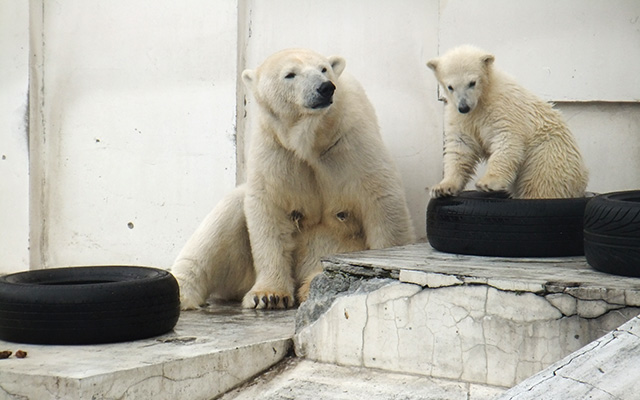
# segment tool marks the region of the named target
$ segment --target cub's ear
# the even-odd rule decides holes
[[[330,56],[328,59],[331,66],[336,77],[337,78],[341,75],[344,70],[346,66],[346,60],[343,58],[339,56]]]
[[[256,71],[254,70],[247,69],[242,72],[242,80],[245,85],[249,90],[253,91],[256,81]]]
[[[495,56],[491,54],[487,54],[483,56],[482,57],[482,61],[485,66],[489,66],[489,65],[493,64],[494,60],[495,60]]]
[[[435,58],[429,61],[428,61],[426,65],[435,72],[437,70],[438,60],[439,59]]]

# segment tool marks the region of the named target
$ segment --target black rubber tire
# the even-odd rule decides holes
[[[16,273],[0,277],[0,339],[13,342],[39,344],[91,344],[130,341],[156,336],[171,331],[177,322],[180,314],[178,281],[168,272],[157,268],[122,266],[97,266],[93,267],[76,267],[47,269]]]
[[[589,202],[585,211],[584,232],[584,240],[585,254],[588,264],[598,271],[625,276],[640,277],[640,190],[633,190],[599,195]]]
[[[432,247],[440,251],[458,254],[507,257],[551,257],[583,255],[583,222],[585,206],[591,197],[560,199],[510,199],[506,193],[495,192],[466,191],[457,196],[436,198],[430,201],[427,208],[427,238]]]

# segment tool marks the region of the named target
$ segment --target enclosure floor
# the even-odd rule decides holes
[[[352,348],[348,346],[316,346],[316,358],[295,356],[293,349],[322,343],[329,329],[337,330],[337,337],[348,341],[350,333],[335,326],[345,321],[356,323],[358,314],[354,313],[346,321],[347,313],[342,308],[333,315],[330,308],[296,333],[296,318],[300,319],[302,310],[275,311],[243,310],[238,303],[215,303],[202,310],[183,312],[174,330],[162,336],[132,342],[81,346],[30,345],[0,341],[0,350],[27,351],[27,358],[12,357],[0,360],[0,399],[181,399],[262,399],[267,400],[304,399],[418,399],[489,400],[505,394],[510,386],[443,378],[394,370],[386,364],[375,367],[365,364],[347,366],[340,362],[326,362],[321,359],[325,354],[343,358]],[[425,243],[397,248],[331,256],[324,261],[325,270],[364,280],[384,278],[385,285],[375,297],[382,302],[404,296],[421,299],[421,291],[454,290],[487,286],[487,291],[504,292],[507,299],[522,301],[528,296],[547,296],[564,313],[588,320],[613,313],[626,322],[640,304],[640,279],[609,276],[590,269],[583,257],[552,259],[506,259],[452,255],[436,252]],[[629,378],[623,384],[618,369],[640,361],[636,332],[639,319],[634,318],[622,329],[603,336],[605,346],[591,345],[587,353],[588,358],[571,356],[572,376],[562,382],[566,391],[597,387],[610,393],[620,393],[615,389],[632,382]],[[507,399],[539,387],[548,379],[549,369],[509,390]],[[335,302],[348,304],[369,293],[340,293]],[[381,335],[379,345],[368,347],[361,355],[386,347],[399,351]],[[589,366],[595,360],[604,360],[602,367],[606,374],[594,374],[598,366]],[[582,374],[579,363],[582,358],[587,375]],[[375,321],[372,313],[368,321],[382,324],[384,320]],[[602,355],[601,347],[616,359]],[[622,353],[627,354],[625,363],[620,362]],[[583,388],[571,389],[570,385],[583,385]],[[513,304],[504,302],[504,311]],[[393,361],[394,353],[385,354]],[[614,382],[606,376],[617,377]]]

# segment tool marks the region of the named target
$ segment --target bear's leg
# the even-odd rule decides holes
[[[569,137],[569,132],[564,136],[555,136],[529,151],[524,161],[515,185],[513,194],[515,198],[562,198],[583,197],[587,186],[588,178],[588,173],[576,145]]]
[[[299,212],[294,211],[289,215],[278,205],[262,192],[248,194],[245,199],[245,214],[247,221],[256,277],[254,285],[245,295],[243,301],[243,308],[288,308],[294,305],[294,296],[295,286],[293,274],[293,253],[296,247],[297,221],[304,220],[304,216]]]
[[[487,170],[483,177],[477,181],[476,185],[477,189],[485,192],[496,191],[510,191],[523,161],[525,149],[524,141],[520,139],[517,135],[506,133],[500,133],[495,136],[490,146],[490,156],[487,161]]]
[[[442,181],[437,185],[431,188],[430,195],[434,198],[446,196],[453,196],[458,194],[462,191],[474,172],[478,161],[480,152],[479,148],[474,139],[467,135],[452,132],[445,134],[444,155],[443,159],[444,165],[444,176]]]
[[[179,284],[181,305],[183,310],[196,308],[205,303],[210,294],[222,299],[240,300],[254,282],[255,276],[243,205],[245,193],[244,187],[240,186],[221,200],[200,225],[183,248],[171,269]]]

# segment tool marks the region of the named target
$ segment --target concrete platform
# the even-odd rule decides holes
[[[295,310],[268,312],[242,310],[238,304],[215,304],[203,310],[183,312],[174,331],[158,337],[132,342],[101,345],[72,346],[28,345],[0,341],[0,351],[21,349],[29,353],[25,359],[19,359],[14,356],[0,361],[0,399],[26,399],[37,400],[60,399],[125,399],[184,400],[209,399],[225,392],[267,369],[281,360],[291,351]]]
[[[332,256],[325,260],[325,273],[313,283],[311,298],[298,310],[295,341],[296,355],[320,362],[379,369],[509,388],[613,330],[640,313],[640,279],[608,275],[591,269],[583,257],[543,259],[515,259],[463,256],[437,252],[425,243],[415,245]]]

